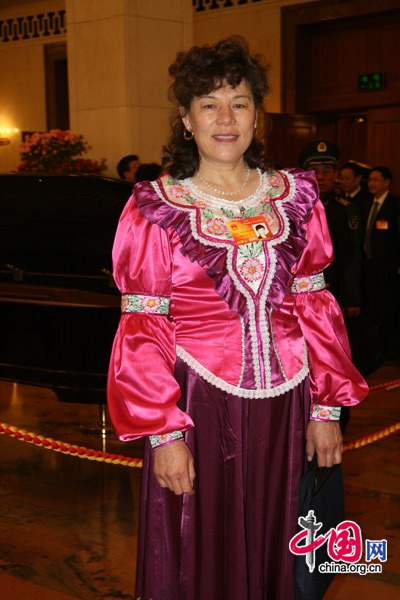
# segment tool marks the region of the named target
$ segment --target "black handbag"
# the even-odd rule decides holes
[[[342,470],[341,464],[335,465],[329,468],[324,467],[318,468],[316,454],[301,479],[299,497],[299,517],[306,518],[310,510],[314,511],[316,523],[322,523],[322,527],[317,532],[317,536],[327,533],[331,528],[335,528],[345,519],[344,492]],[[333,573],[320,573],[318,568],[320,564],[332,561],[327,552],[327,542],[315,550],[315,564],[314,569],[311,573],[307,564],[305,555],[297,555],[295,559],[295,600],[321,600],[326,592],[334,577]],[[299,531],[304,530],[299,525]]]

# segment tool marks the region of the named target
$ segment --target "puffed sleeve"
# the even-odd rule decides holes
[[[312,409],[311,418],[315,420],[338,420],[340,416],[340,407],[344,405],[351,406],[361,401],[368,394],[368,386],[351,361],[351,351],[342,313],[336,301],[324,284],[323,271],[333,259],[333,252],[324,209],[322,203],[318,200],[305,226],[307,244],[299,260],[292,270],[294,277],[291,292],[294,302],[294,310],[300,324],[307,346],[310,369]]]
[[[173,375],[175,362],[175,326],[168,316],[168,310],[171,293],[172,255],[170,240],[171,232],[149,222],[139,211],[132,195],[121,216],[113,246],[113,260],[114,278],[122,296],[122,314],[113,345],[108,376],[108,403],[110,415],[117,434],[121,440],[128,441],[144,436],[184,431],[194,426],[188,414],[176,407],[180,396],[180,389]]]

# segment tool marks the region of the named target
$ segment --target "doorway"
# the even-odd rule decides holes
[[[47,130],[56,129],[65,130],[69,130],[69,106],[68,83],[67,50],[66,43],[58,43],[56,44],[46,44],[44,48],[46,91],[46,100]]]

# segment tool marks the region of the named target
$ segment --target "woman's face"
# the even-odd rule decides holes
[[[233,88],[227,84],[205,96],[200,96],[193,99],[188,112],[182,115],[185,128],[192,130],[201,159],[207,162],[215,164],[233,165],[242,160],[243,155],[252,141],[257,114],[251,90],[247,82],[243,80],[238,86]]]

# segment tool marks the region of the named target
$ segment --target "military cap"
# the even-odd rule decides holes
[[[363,179],[368,179],[369,174],[372,168],[371,166],[365,164],[355,160],[349,159],[348,163],[352,163],[355,164],[359,172],[359,174],[361,174]]]
[[[307,145],[302,151],[299,158],[300,166],[305,169],[316,165],[325,164],[332,165],[336,167],[340,153],[338,147],[332,142],[325,140],[316,140]]]

